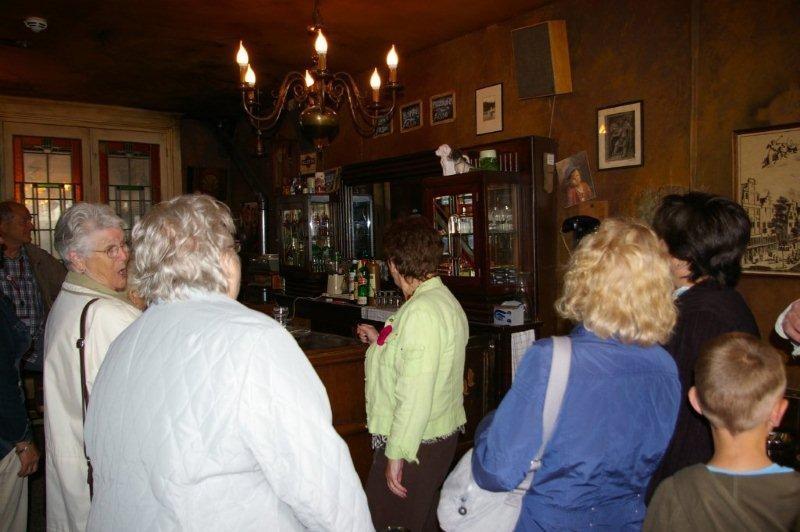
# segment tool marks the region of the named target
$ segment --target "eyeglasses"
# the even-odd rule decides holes
[[[105,249],[101,250],[93,250],[93,252],[100,253],[104,253],[111,259],[117,259],[121,251],[128,253],[130,249],[128,242],[123,242],[122,244],[110,246]]]

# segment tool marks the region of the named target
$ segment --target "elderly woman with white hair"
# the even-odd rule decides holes
[[[85,531],[90,505],[90,490],[87,480],[87,462],[84,451],[83,425],[84,415],[83,395],[84,383],[87,396],[91,394],[95,377],[111,343],[141,312],[129,302],[126,294],[128,250],[123,229],[123,222],[108,206],[85,203],[78,203],[69,208],[58,221],[55,230],[55,246],[68,268],[67,276],[48,316],[45,333],[45,352],[44,375],[47,520],[48,530]],[[81,335],[83,325],[84,350],[83,363],[76,341]]]
[[[240,280],[240,265],[232,237],[234,227],[228,207],[208,196],[188,194],[154,207],[133,229],[132,287],[150,304],[145,313],[114,342],[97,378],[86,421],[86,448],[94,468],[95,492],[87,529],[95,531],[181,530],[372,530],[366,498],[345,444],[333,428],[328,396],[312,366],[289,333],[266,315],[248,309],[236,301]]]

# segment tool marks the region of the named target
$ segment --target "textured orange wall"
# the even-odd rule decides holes
[[[363,139],[354,133],[344,117],[340,135],[325,155],[326,167],[434,149],[442,142],[461,147],[529,135],[551,136],[559,142],[559,158],[586,149],[593,169],[598,196],[609,201],[611,215],[637,215],[641,194],[664,185],[689,186],[732,196],[732,130],[800,121],[800,23],[796,0],[664,0],[652,3],[632,0],[565,0],[552,3],[513,20],[478,31],[409,56],[401,53],[400,78],[407,88],[402,102],[423,99],[426,116],[423,129],[400,134],[396,117],[394,134],[377,139]],[[518,100],[510,30],[552,19],[566,19],[573,81],[573,93],[552,98]],[[597,172],[596,108],[632,100],[644,100],[644,167]],[[792,298],[800,297],[800,281],[790,277],[744,276],[739,287],[756,315],[763,335],[768,338],[776,315]],[[475,89],[502,81],[504,93],[504,131],[478,137],[475,133]],[[429,96],[455,89],[458,119],[450,124],[429,126]],[[435,21],[398,21],[398,23],[428,24],[435,32]],[[366,88],[368,72],[358,77]]]
[[[423,99],[426,115],[424,128],[400,134],[396,117],[394,134],[376,139],[362,139],[344,122],[339,136],[326,155],[326,166],[333,166],[435,148],[444,142],[459,147],[530,135],[550,136],[558,140],[560,157],[586,149],[593,169],[597,162],[596,133],[596,108],[639,99],[644,101],[645,166],[631,169],[597,172],[595,179],[599,195],[610,200],[612,212],[634,213],[635,191],[667,183],[687,185],[689,181],[689,143],[691,46],[690,39],[690,4],[689,0],[652,2],[627,0],[611,2],[574,0],[554,3],[503,24],[495,25],[410,56],[401,56],[400,78],[407,88],[402,102]],[[510,30],[552,19],[565,19],[567,24],[574,93],[554,97],[520,100],[517,92]],[[499,82],[504,84],[504,128],[502,132],[479,136],[475,135],[475,89]],[[429,126],[429,96],[450,90],[456,90],[457,119],[453,123]],[[367,74],[362,74],[363,82],[365,87]]]
[[[736,130],[800,121],[800,17],[796,0],[766,2],[709,0],[699,3],[699,18],[697,86],[697,185],[723,195],[733,195],[732,132]],[[776,315],[793,299],[800,297],[800,278],[774,277],[759,275],[744,275],[738,288],[746,298],[758,320],[762,336],[769,339]],[[800,374],[794,378],[800,383]]]

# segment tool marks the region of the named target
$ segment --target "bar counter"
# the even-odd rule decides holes
[[[289,328],[314,367],[327,390],[332,410],[334,427],[349,446],[355,467],[363,482],[366,478],[372,461],[371,438],[366,429],[366,418],[364,388],[364,361],[366,346],[355,339],[354,330],[358,323],[370,323],[380,330],[384,323],[362,319],[362,307],[348,302],[332,302],[319,298],[295,298],[274,294],[274,303],[251,303],[249,307],[271,316],[275,304],[287,307],[292,320]],[[463,388],[467,425],[459,440],[457,457],[471,447],[476,426],[488,412],[496,407],[511,384],[511,366],[512,334],[530,331],[538,324],[529,324],[513,327],[470,322],[470,336],[466,351]]]

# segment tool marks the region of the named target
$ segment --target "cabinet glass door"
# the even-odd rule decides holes
[[[519,226],[520,222],[518,192],[518,187],[513,184],[489,184],[487,189],[486,207],[487,211],[487,228],[488,240],[487,251],[489,263],[489,282],[494,285],[512,285],[516,284],[520,266],[520,241]]]
[[[472,192],[458,194],[434,196],[433,200],[434,226],[442,237],[443,257],[439,270],[440,275],[459,277],[475,277],[477,269],[475,260],[474,215],[474,196]]]
[[[283,261],[284,265],[300,267],[304,266],[306,261],[306,248],[304,236],[306,234],[305,227],[305,221],[302,209],[298,208],[289,208],[281,210],[281,238]]]
[[[354,195],[352,198],[351,211],[352,218],[351,233],[354,255],[355,258],[369,258],[374,257],[373,240],[373,217],[372,196],[366,195]]]
[[[332,257],[332,234],[330,204],[326,202],[310,202],[309,228],[309,232],[311,244],[312,272],[325,272],[328,264]],[[302,262],[297,264],[302,265]]]

